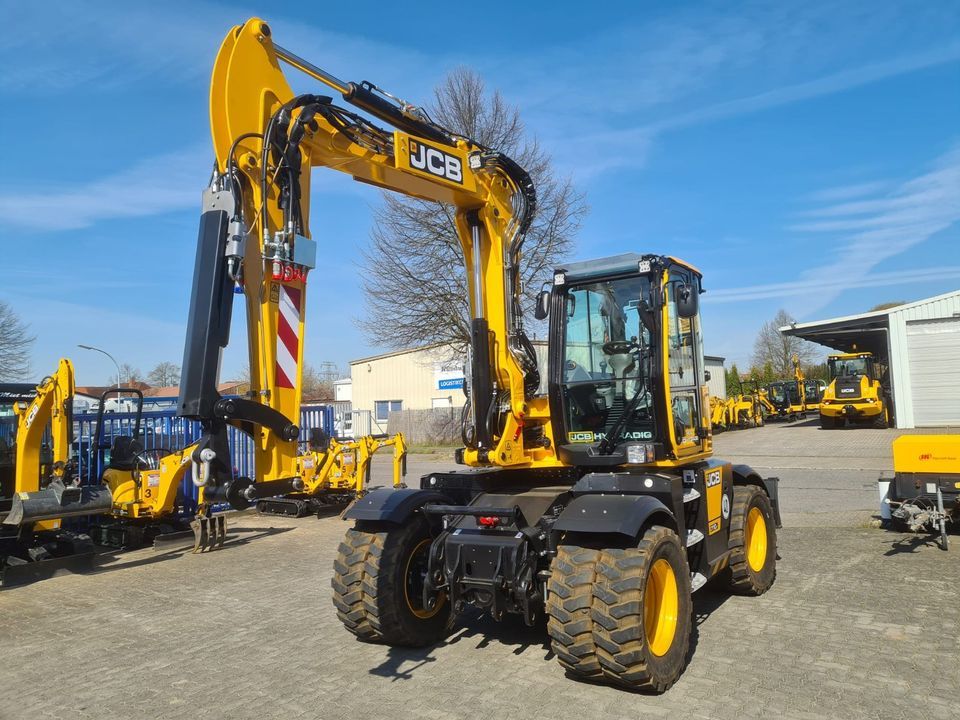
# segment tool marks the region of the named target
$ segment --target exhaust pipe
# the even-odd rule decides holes
[[[46,520],[104,514],[109,513],[112,508],[112,495],[108,486],[66,486],[58,480],[54,480],[47,488],[39,491],[18,493],[13,496],[11,510],[3,521],[3,525],[13,525],[18,526]]]

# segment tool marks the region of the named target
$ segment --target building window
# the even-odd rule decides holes
[[[400,400],[375,401],[375,421],[378,423],[384,423],[388,421],[390,411],[391,412],[397,412],[402,410],[402,401]]]

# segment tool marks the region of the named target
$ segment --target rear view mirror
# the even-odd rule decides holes
[[[698,307],[699,297],[692,286],[685,283],[678,283],[675,287],[675,296],[678,315],[682,318],[691,318],[697,315],[698,311]]]
[[[545,289],[538,294],[534,311],[534,317],[538,320],[543,320],[547,318],[549,314],[550,291]]]

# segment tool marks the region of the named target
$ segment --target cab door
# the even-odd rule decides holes
[[[691,317],[681,317],[677,307],[677,289],[682,284],[700,294],[699,276],[684,268],[675,267],[670,270],[665,288],[666,315],[665,340],[668,385],[667,394],[669,404],[670,422],[676,454],[680,457],[702,454],[710,449],[709,416],[709,393],[705,375],[700,315],[699,311]]]

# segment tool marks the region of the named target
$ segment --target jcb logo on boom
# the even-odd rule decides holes
[[[462,163],[460,159],[443,151],[423,143],[410,140],[410,154],[409,158],[411,167],[460,184],[463,183]]]

